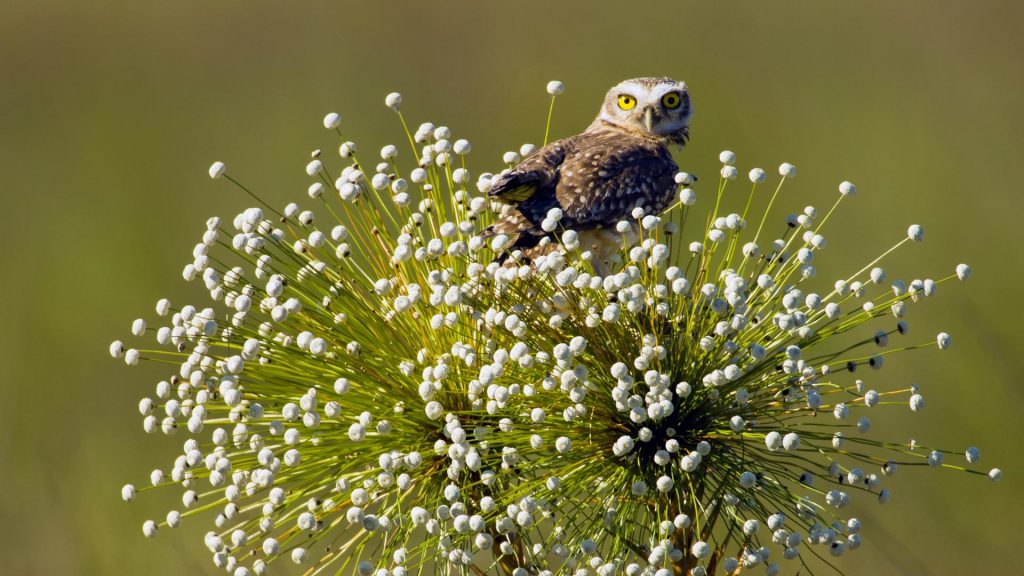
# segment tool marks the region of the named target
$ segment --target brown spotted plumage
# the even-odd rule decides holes
[[[520,250],[527,260],[549,251],[555,244],[542,240],[552,234],[542,229],[542,223],[554,207],[563,212],[555,231],[576,230],[580,236],[581,249],[592,251],[592,263],[600,275],[608,272],[608,260],[622,245],[623,238],[614,228],[619,221],[631,219],[633,208],[642,207],[648,215],[660,213],[674,199],[676,188],[674,178],[678,169],[669,152],[669,144],[683,145],[687,138],[691,106],[685,84],[665,78],[643,78],[623,82],[609,91],[599,115],[585,132],[546,145],[494,180],[489,196],[506,204],[497,221],[485,232],[486,237],[501,234],[508,236],[507,251]]]

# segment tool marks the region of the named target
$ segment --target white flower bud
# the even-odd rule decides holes
[[[338,127],[341,122],[341,118],[339,114],[332,112],[324,116],[323,122],[323,126],[327,129],[334,129]]]
[[[219,161],[212,164],[209,169],[209,174],[210,178],[214,179],[218,179],[226,172],[226,168],[224,163]]]

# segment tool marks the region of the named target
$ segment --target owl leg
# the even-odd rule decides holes
[[[602,278],[608,276],[610,271],[610,267],[608,263],[594,258],[591,259],[591,264],[594,270],[594,274]]]
[[[618,261],[617,255],[622,248],[624,239],[622,235],[613,230],[604,228],[581,231],[579,237],[581,248],[592,252],[590,261],[596,275],[604,277],[611,273],[613,267]]]

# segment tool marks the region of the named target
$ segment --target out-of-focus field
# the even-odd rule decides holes
[[[221,160],[276,205],[304,198],[308,151],[333,142],[319,125],[325,111],[341,112],[345,133],[368,150],[403,139],[396,117],[382,105],[386,92],[400,90],[411,121],[441,122],[472,141],[475,172],[497,169],[502,151],[543,138],[547,80],[561,79],[569,88],[557,103],[554,136],[568,135],[587,126],[607,88],[627,76],[669,75],[689,82],[695,105],[691,145],[679,155],[683,167],[713,180],[720,149],[736,151],[741,170],[790,161],[800,172],[781,200],[787,210],[831,205],[839,180],[854,180],[860,192],[829,225],[829,245],[818,266],[823,282],[857,269],[919,222],[927,228],[927,240],[902,252],[888,266],[901,277],[945,276],[962,260],[975,268],[971,282],[943,284],[937,298],[913,309],[911,328],[922,341],[942,329],[953,334],[953,349],[900,356],[870,378],[892,384],[920,383],[929,405],[921,414],[898,409],[876,421],[877,437],[982,449],[982,464],[1004,468],[1002,484],[943,470],[904,467],[892,480],[893,502],[862,507],[864,546],[839,564],[852,574],[1024,574],[1020,528],[1023,483],[1017,439],[1024,367],[1020,297],[1024,268],[1017,221],[1024,212],[1020,182],[1024,160],[1024,3],[1004,2],[494,2],[201,2],[18,2],[0,6],[0,189],[3,211],[3,320],[0,345],[0,575],[214,574],[200,539],[209,522],[196,518],[150,542],[141,536],[142,519],[159,516],[176,493],[124,504],[118,495],[123,482],[145,483],[150,468],[167,465],[181,440],[143,436],[136,403],[158,377],[151,367],[128,370],[107,356],[107,345],[161,297],[198,301],[205,296],[179,276],[208,215],[230,216],[249,199],[205,175],[211,160]]]

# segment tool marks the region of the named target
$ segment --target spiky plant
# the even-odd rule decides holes
[[[396,145],[362,157],[342,135],[339,115],[329,114],[323,123],[340,138],[340,164],[315,156],[307,167],[310,209],[267,205],[216,162],[210,177],[230,181],[260,202],[226,222],[210,219],[183,277],[202,283],[213,301],[210,306],[157,304],[158,328],[136,319],[132,334],[155,337],[157,349],[136,349],[114,341],[110,353],[133,366],[142,359],[167,365],[167,377],[139,404],[146,432],[189,435],[170,468],[151,472],[151,486],[122,488],[125,501],[153,488],[183,490],[182,509],[142,526],[148,537],[191,516],[213,516],[213,529],[204,537],[215,565],[237,576],[268,573],[275,560],[306,564],[308,574],[622,574],[729,574],[762,565],[773,575],[787,558],[802,572],[808,557],[839,556],[860,546],[860,522],[843,511],[852,499],[889,500],[882,480],[903,465],[928,465],[987,474],[945,458],[977,463],[977,449],[951,452],[873,438],[870,415],[884,405],[919,411],[924,401],[916,387],[888,386],[874,371],[894,352],[949,347],[949,335],[905,344],[906,310],[945,282],[970,276],[966,264],[939,280],[888,281],[879,263],[889,253],[924,236],[916,224],[883,255],[822,288],[812,262],[826,246],[821,231],[838,206],[856,191],[849,181],[823,216],[810,207],[777,223],[771,208],[796,169],[784,163],[763,212],[752,209],[767,174],[751,169],[748,185],[737,191],[735,155],[725,151],[710,211],[699,212],[692,177],[679,174],[679,202],[659,216],[638,209],[624,226],[640,230],[635,243],[623,246],[616,274],[596,278],[574,230],[557,231],[549,240],[559,248],[527,264],[515,254],[498,264],[505,239],[478,236],[501,207],[485,199],[493,175],[484,172],[473,187],[465,164],[471,145],[428,123],[408,135],[414,167],[402,167]],[[726,194],[747,194],[743,213],[720,213]],[[405,126],[397,93],[386,98]],[[533,149],[504,155],[509,167]]]

